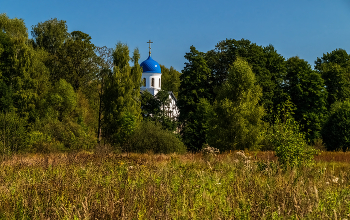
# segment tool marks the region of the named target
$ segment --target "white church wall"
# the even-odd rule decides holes
[[[143,73],[142,76],[142,81],[145,77],[146,81],[146,86],[141,85],[141,90],[145,90],[147,89],[152,95],[156,95],[161,88],[159,84],[159,82],[161,79],[161,73]],[[152,79],[153,77],[154,81],[154,86],[151,85]]]

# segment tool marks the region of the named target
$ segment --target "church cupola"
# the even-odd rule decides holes
[[[149,56],[147,60],[143,61],[140,65],[143,69],[143,73],[161,73],[161,69],[159,64],[154,60],[153,60],[151,56]]]
[[[142,83],[141,90],[148,90],[152,95],[156,95],[161,89],[161,70],[160,65],[156,61],[152,59],[151,54],[151,43],[154,43],[150,41],[149,42],[149,53],[149,57],[139,65],[143,68],[142,79]]]

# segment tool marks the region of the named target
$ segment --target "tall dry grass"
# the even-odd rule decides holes
[[[349,164],[344,162],[319,162],[312,167],[290,170],[281,170],[271,156],[271,152],[246,152],[245,158],[241,154],[233,153],[203,158],[201,154],[169,155],[136,154],[124,155],[109,153],[99,153],[79,152],[81,153],[36,155],[16,155],[1,162],[0,173],[0,219],[7,219],[345,219],[350,215],[350,179]]]

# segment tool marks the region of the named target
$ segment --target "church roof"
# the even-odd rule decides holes
[[[143,61],[140,65],[143,69],[143,73],[161,73],[161,69],[159,63],[154,60],[153,60],[150,55],[147,60]]]

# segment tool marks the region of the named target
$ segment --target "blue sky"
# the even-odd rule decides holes
[[[32,25],[54,18],[67,21],[69,31],[80,30],[90,35],[94,44],[98,46],[114,47],[118,41],[126,43],[132,51],[135,47],[139,48],[141,55],[141,61],[146,59],[148,55],[148,46],[146,42],[150,39],[154,42],[152,46],[152,57],[161,64],[168,67],[172,66],[181,71],[186,61],[183,56],[188,52],[191,45],[204,52],[213,49],[218,42],[227,38],[240,39],[244,38],[263,46],[272,44],[279,53],[286,58],[297,56],[306,60],[313,66],[316,58],[337,48],[342,48],[350,52],[350,0],[242,0],[178,0],[174,1],[160,0],[116,0],[112,1],[72,0],[43,0],[39,1],[17,0],[0,0],[0,13],[5,13],[11,18],[23,18],[30,33]]]

